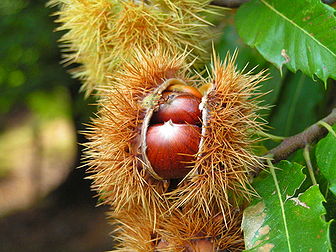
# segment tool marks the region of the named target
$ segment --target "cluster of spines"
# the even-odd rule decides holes
[[[100,87],[108,82],[106,77],[121,67],[122,62],[131,58],[133,50],[137,48],[153,50],[159,47],[165,48],[170,55],[182,52],[187,49],[193,52],[188,55],[189,63],[196,58],[206,58],[206,49],[212,37],[209,32],[208,23],[205,19],[205,13],[212,13],[208,0],[195,1],[191,0],[181,0],[177,1],[165,0],[140,1],[130,0],[126,1],[118,0],[51,0],[48,5],[52,6],[59,5],[60,10],[54,14],[58,16],[57,22],[62,25],[57,29],[66,31],[61,40],[64,56],[64,64],[80,63],[79,67],[72,70],[74,77],[81,79],[83,83],[82,89],[89,95],[95,88]]]
[[[235,234],[235,239],[241,241],[241,233],[239,228],[240,218],[238,213],[243,203],[238,200],[244,198],[248,199],[253,192],[250,188],[248,175],[253,167],[260,165],[257,158],[252,152],[251,147],[255,140],[251,139],[251,127],[257,130],[261,128],[257,113],[258,105],[255,99],[257,84],[265,78],[262,73],[256,75],[239,73],[234,66],[234,58],[229,58],[223,63],[216,59],[214,61],[213,74],[211,78],[197,82],[190,77],[189,64],[185,63],[186,54],[173,58],[161,51],[150,52],[137,50],[132,60],[124,63],[124,67],[111,79],[113,88],[108,90],[101,100],[101,109],[91,128],[87,133],[89,141],[86,155],[94,183],[93,187],[101,197],[102,202],[113,206],[115,220],[119,225],[121,244],[120,251],[131,251],[126,249],[135,246],[136,251],[147,251],[148,246],[158,246],[154,239],[170,240],[169,246],[158,251],[168,251],[174,247],[176,252],[185,242],[192,244],[196,237],[194,232],[184,232],[185,227],[205,230],[199,226],[209,222],[219,215],[223,220],[215,231],[204,231],[207,237],[215,236],[214,240],[216,246],[228,248],[232,243],[241,248],[241,243],[229,242],[226,231],[228,226],[232,225],[230,231]],[[153,179],[144,167],[138,147],[140,131],[145,113],[144,99],[168,78],[178,78],[190,84],[212,83],[204,103],[207,123],[203,126],[206,132],[201,136],[203,141],[194,164],[194,171],[175,188],[168,191],[169,181]],[[182,220],[186,223],[179,227],[173,224]],[[145,229],[149,231],[135,235]],[[172,232],[172,226],[177,232]]]
[[[251,168],[260,165],[257,158],[252,154],[251,128],[260,129],[256,113],[258,105],[254,98],[257,84],[264,79],[263,75],[241,74],[234,68],[234,58],[228,58],[223,64],[215,60],[211,78],[197,81],[189,74],[196,56],[206,51],[204,42],[209,33],[203,15],[210,1],[178,0],[125,1],[111,0],[51,0],[51,5],[60,5],[59,22],[63,24],[58,30],[68,30],[62,39],[66,64],[79,63],[80,67],[74,70],[74,75],[84,81],[83,89],[89,94],[95,88],[100,94],[100,110],[86,134],[89,140],[86,155],[94,190],[98,192],[101,202],[110,205],[113,210],[113,217],[119,228],[120,251],[173,251],[184,251],[185,247],[193,247],[196,240],[211,239],[217,248],[240,251],[243,245],[240,227],[241,214],[239,210],[242,203],[238,201],[242,198],[248,199],[253,192],[250,188],[248,175]],[[190,85],[199,85],[211,82],[205,105],[207,123],[203,125],[202,142],[193,170],[175,189],[167,191],[170,182],[156,180],[147,173],[137,147],[139,134],[145,113],[144,99],[163,82],[171,77],[181,79]],[[167,245],[160,248],[160,241],[164,241]]]
[[[58,17],[57,21],[61,24],[56,30],[67,32],[61,37],[61,47],[64,57],[63,62],[66,66],[75,63],[79,63],[79,66],[71,70],[74,77],[80,79],[83,83],[82,89],[87,91],[87,95],[91,92],[96,83],[104,83],[106,80],[105,73],[109,71],[110,64],[106,59],[109,55],[109,50],[110,46],[106,40],[106,35],[110,32],[109,24],[113,18],[115,11],[118,7],[117,1],[103,0],[51,0],[49,3],[50,6],[58,5],[59,11],[54,14]]]
[[[149,211],[150,216],[155,219],[156,213],[161,213],[167,210],[167,203],[162,196],[167,188],[167,182],[153,179],[145,170],[140,168],[143,164],[138,148],[140,130],[145,111],[143,104],[143,98],[152,91],[164,80],[173,76],[187,79],[188,65],[184,65],[186,54],[174,58],[162,57],[163,53],[155,53],[149,58],[145,55],[149,52],[139,51],[131,63],[125,63],[124,69],[119,71],[112,80],[112,87],[100,101],[101,109],[93,123],[86,133],[89,140],[87,144],[87,152],[89,171],[93,180],[93,189],[97,191],[101,198],[101,202],[113,205],[116,212],[125,208],[131,208],[135,205],[139,204]]]
[[[211,251],[242,251],[244,248],[244,243],[240,226],[241,224],[242,213],[238,211],[233,213],[231,218],[225,222],[222,215],[218,214],[212,217],[206,218],[198,213],[186,214],[178,209],[176,209],[168,215],[161,215],[155,220],[149,219],[147,215],[142,207],[137,206],[133,211],[124,211],[117,215],[112,211],[109,218],[115,218],[113,221],[116,227],[114,234],[118,243],[117,247],[117,251],[135,251],[144,252],[149,251],[166,252],[179,251],[183,252],[188,251],[202,251],[200,252],[210,251],[200,249],[205,245],[209,248],[213,248]]]
[[[243,204],[244,199],[249,200],[254,191],[249,182],[251,173],[255,167],[262,167],[260,160],[253,152],[253,146],[258,141],[251,136],[262,129],[262,123],[257,112],[261,107],[257,99],[258,93],[258,84],[268,78],[261,72],[255,75],[250,72],[243,74],[236,70],[234,63],[236,58],[228,55],[222,64],[216,57],[213,64],[212,75],[206,82],[212,83],[204,104],[206,112],[206,123],[202,137],[203,141],[197,154],[198,158],[195,162],[193,175],[196,170],[198,175],[187,177],[178,189],[169,195],[176,201],[173,207],[187,207],[192,211],[203,211],[205,215],[211,216],[214,212],[220,211],[224,214]]]

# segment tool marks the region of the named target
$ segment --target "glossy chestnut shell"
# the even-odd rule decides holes
[[[186,85],[178,84],[174,84],[167,87],[166,91],[170,91],[180,93],[187,93],[194,96],[200,98],[201,100],[202,96],[202,95],[198,89],[194,87]]]
[[[158,109],[153,114],[151,122],[153,124],[166,122],[170,120],[174,123],[184,124],[201,125],[201,112],[199,108],[199,104],[201,103],[201,99],[189,93],[185,93],[167,92],[167,91],[162,93],[162,97]]]
[[[143,104],[146,111],[141,128],[140,141],[139,147],[141,151],[141,156],[144,163],[144,167],[153,178],[159,180],[180,179],[184,177],[193,169],[197,156],[201,142],[202,128],[202,112],[199,107],[202,101],[202,93],[195,87],[187,85],[183,80],[172,78],[167,80],[160,85],[151,93],[144,97]]]
[[[192,161],[195,160],[195,155],[198,151],[200,140],[201,128],[195,125],[181,124],[175,124],[170,121],[166,122],[167,123],[153,125],[148,128],[147,135],[147,156],[153,169],[158,175],[164,179],[183,178],[192,168]]]

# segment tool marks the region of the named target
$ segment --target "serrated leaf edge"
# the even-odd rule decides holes
[[[336,54],[333,52],[327,47],[314,37],[312,36],[308,33],[301,27],[294,22],[293,22],[280,12],[274,8],[274,7],[263,0],[258,0],[261,2],[266,6],[272,10],[281,17],[296,27],[311,38],[312,39],[328,51],[334,56],[336,57]]]

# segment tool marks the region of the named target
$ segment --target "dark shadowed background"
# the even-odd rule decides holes
[[[60,64],[61,56],[56,42],[62,34],[53,32],[56,26],[51,15],[54,11],[45,7],[46,1],[40,0],[0,0],[0,7],[0,251],[9,252],[21,251],[30,252],[46,251],[53,252],[98,252],[112,249],[112,240],[109,236],[111,228],[106,222],[104,212],[108,209],[101,207],[95,207],[96,199],[90,191],[90,181],[84,180],[85,168],[79,168],[82,147],[77,143],[83,144],[85,140],[78,132],[89,119],[95,107],[89,105],[94,100],[84,98],[79,92],[80,83],[72,78]]]

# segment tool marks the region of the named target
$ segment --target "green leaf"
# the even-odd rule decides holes
[[[257,50],[246,45],[241,39],[237,33],[236,27],[234,25],[226,24],[222,31],[222,35],[216,45],[216,51],[223,60],[226,56],[227,52],[233,53],[234,51],[238,49],[238,53],[237,57],[236,62],[238,69],[243,69],[247,64],[247,70],[251,70],[253,68],[258,65],[259,70],[267,68],[269,63],[263,58]],[[230,19],[226,19],[224,23],[230,23]]]
[[[330,191],[334,193],[336,196],[336,138],[330,132],[326,137],[320,140],[317,145],[315,154],[317,160],[317,164],[322,175],[326,178],[329,183],[329,187]],[[336,130],[336,124],[332,129]]]
[[[245,210],[242,225],[245,238],[246,251],[330,251],[329,228],[330,224],[324,221],[323,217],[326,211],[322,204],[325,200],[319,190],[318,186],[312,186],[302,194],[296,195],[295,194],[305,180],[305,176],[302,172],[303,166],[285,161],[281,161],[277,166],[278,168],[274,174],[270,174],[264,179],[255,181],[254,187],[261,197],[254,200],[251,205]]]
[[[325,90],[324,90],[322,85],[317,85],[317,83],[300,72],[295,74],[289,73],[286,78],[280,96],[281,103],[273,109],[271,118],[270,119],[270,124],[275,130],[271,131],[272,134],[283,136],[289,136],[300,132],[317,121],[320,117],[318,109],[321,103],[326,96]]]
[[[336,25],[335,10],[331,7],[321,3],[319,0],[302,0],[298,1],[286,0],[253,0],[240,7],[235,18],[239,34],[248,45],[255,47],[266,59],[274,64],[279,68],[285,65],[292,71],[300,70],[312,78],[315,75],[325,82],[330,77],[336,80],[335,64],[336,66]]]
[[[226,56],[228,51],[232,54],[235,50],[239,50],[238,51],[236,62],[238,69],[242,69],[246,67],[246,71],[254,69],[255,72],[258,72],[264,69],[268,69],[268,71],[270,78],[262,83],[259,87],[260,92],[266,94],[259,99],[262,101],[261,105],[273,105],[277,102],[283,82],[284,76],[281,76],[278,70],[261,56],[256,49],[250,47],[243,43],[243,42],[237,33],[235,25],[230,25],[230,15],[226,21],[226,25],[222,31],[221,37],[216,45],[216,51],[223,60]],[[269,110],[261,112],[267,115],[269,112]]]
[[[326,220],[334,220],[336,219],[336,195],[335,195],[332,193],[328,193],[326,198],[327,202],[325,205],[326,211],[327,209]],[[336,222],[334,221],[332,221],[331,224],[330,229],[331,237],[331,241],[333,250],[331,251],[336,251]]]

